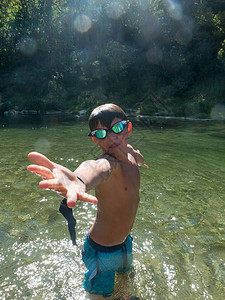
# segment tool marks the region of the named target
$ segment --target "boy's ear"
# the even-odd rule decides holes
[[[129,122],[128,127],[128,134],[129,138],[132,132],[132,124],[133,123]]]

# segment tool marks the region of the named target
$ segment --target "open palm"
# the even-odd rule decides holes
[[[58,193],[67,198],[67,203],[68,207],[72,207],[76,205],[77,200],[85,201],[97,204],[98,201],[96,197],[85,193],[85,185],[77,178],[73,172],[66,168],[49,160],[48,158],[41,154],[37,152],[32,152],[28,154],[29,161],[30,159],[36,165],[30,165],[27,167],[28,171],[32,172],[40,176],[43,180],[39,184],[40,188],[45,189],[52,190]]]

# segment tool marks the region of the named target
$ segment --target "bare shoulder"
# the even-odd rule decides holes
[[[83,169],[92,170],[94,172],[106,172],[110,171],[111,167],[110,163],[107,159],[103,157],[100,157],[95,160],[87,160],[83,162],[82,163],[76,170],[76,171],[78,170],[79,171]]]
[[[85,185],[86,187],[86,191],[88,191],[97,186],[103,181],[107,179],[110,176],[112,167],[108,160],[102,157],[95,160],[89,160],[85,161],[74,171],[75,175],[79,177]]]
[[[112,156],[108,154],[105,153],[103,154],[99,157],[96,159],[96,163],[103,168],[106,169],[110,170],[110,171],[115,168],[118,163],[117,159]]]

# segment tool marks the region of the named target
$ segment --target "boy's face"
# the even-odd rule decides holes
[[[123,131],[118,134],[115,133],[111,130],[108,131],[106,137],[103,139],[99,139],[95,137],[93,137],[94,142],[101,148],[103,152],[111,155],[117,158],[119,158],[127,154],[127,150],[128,138],[130,135],[132,133],[128,131],[127,125],[126,125]],[[123,121],[122,120],[116,117],[117,118],[114,118],[111,124],[110,128],[121,121]],[[103,125],[99,122],[97,127],[96,130],[101,129],[110,129]]]

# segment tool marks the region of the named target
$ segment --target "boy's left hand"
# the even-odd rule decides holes
[[[148,165],[143,163],[139,163],[138,166],[142,166],[148,168],[150,167]]]
[[[148,168],[150,167],[146,164],[141,165],[147,168]]]

